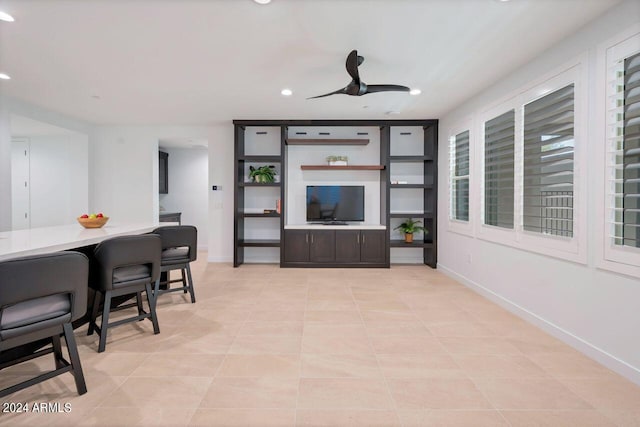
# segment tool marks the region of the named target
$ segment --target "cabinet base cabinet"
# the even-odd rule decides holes
[[[284,245],[284,259],[280,267],[318,267],[361,268],[388,268],[389,264],[386,254],[386,230],[285,230]]]

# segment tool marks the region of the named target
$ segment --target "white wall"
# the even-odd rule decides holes
[[[287,145],[287,183],[286,224],[306,224],[306,185],[355,185],[364,186],[365,192],[365,224],[380,224],[380,171],[325,171],[301,170],[301,165],[327,165],[326,157],[331,155],[342,156],[347,156],[349,165],[380,165],[380,132],[378,127],[343,127],[339,128],[325,127],[321,128],[289,127],[289,138],[323,138],[317,135],[318,130],[331,133],[330,137],[324,136],[324,138],[368,138],[370,142],[366,145],[360,146],[321,145],[317,146],[305,145]],[[306,131],[310,135],[302,136],[296,136],[295,131]],[[368,132],[368,136],[358,136],[357,132]]]
[[[161,147],[161,150],[168,153],[169,194],[159,194],[160,207],[167,212],[181,212],[182,225],[194,225],[198,230],[199,236],[198,247],[206,250],[208,241],[208,213],[209,209],[208,196],[209,187],[208,172],[208,151],[207,147],[195,148],[177,148],[173,147],[167,148]]]
[[[82,134],[89,135],[92,128],[91,124],[51,111],[5,96],[0,94],[0,231],[6,231],[11,230],[12,205],[11,200],[11,116],[15,114]],[[91,180],[91,176],[89,176],[89,186]],[[92,148],[88,147],[89,153]]]
[[[474,118],[482,111],[575,57],[588,52],[586,65],[589,77],[588,137],[578,143],[587,144],[587,170],[592,171],[600,167],[603,140],[595,139],[595,135],[601,134],[604,118],[596,116],[596,66],[598,45],[640,21],[640,2],[626,1],[620,5],[497,84],[448,114],[440,120],[439,161],[439,230],[438,265],[445,272],[455,277],[516,313],[532,321],[585,353],[640,384],[640,341],[637,334],[640,329],[640,280],[595,268],[596,222],[598,206],[605,199],[591,193],[588,198],[587,230],[584,234],[589,252],[588,263],[584,265],[509,247],[449,231],[447,227],[449,154],[447,137],[450,129],[465,119]],[[589,173],[587,189],[601,187],[595,180],[597,174]],[[476,211],[471,213],[478,219],[481,213]]]
[[[0,96],[0,232],[11,230],[12,216],[12,196],[11,173],[12,149],[10,127],[10,115],[7,103],[7,98]]]
[[[30,201],[31,223],[32,228],[76,223],[76,217],[88,212],[88,136],[78,134],[64,135],[34,136],[29,137],[30,145]]]
[[[91,211],[101,212],[110,217],[110,222],[115,223],[131,222],[136,223],[158,221],[158,136],[152,127],[98,126],[91,136],[91,144],[93,149],[92,164],[93,185],[90,206]]]
[[[232,122],[208,128],[207,136],[209,151],[209,226],[208,261],[213,262],[233,262],[234,182],[234,134]],[[218,187],[217,191],[210,190],[213,185]]]

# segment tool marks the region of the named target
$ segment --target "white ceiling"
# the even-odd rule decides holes
[[[42,136],[63,135],[78,134],[70,130],[45,123],[21,116],[12,114],[10,117],[10,127],[12,136]]]
[[[437,118],[522,65],[620,1],[614,0],[421,0],[277,0],[265,6],[246,0],[0,0],[0,8],[16,17],[14,23],[0,22],[0,69],[13,77],[11,81],[0,81],[0,89],[10,96],[94,123],[107,124],[206,124],[235,119],[385,118],[385,111],[400,111],[391,118]],[[354,97],[339,95],[310,101],[304,98],[344,87],[350,80],[343,66],[349,50],[356,49],[366,59],[360,70],[362,80],[371,84],[401,84],[422,89],[422,95],[413,97],[405,93],[385,93]],[[283,87],[291,88],[295,94],[288,99],[279,94]]]

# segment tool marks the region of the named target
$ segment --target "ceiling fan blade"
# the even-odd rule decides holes
[[[363,57],[359,57],[356,50],[352,50],[349,54],[346,61],[346,69],[348,73],[354,81],[359,82],[359,77],[358,66],[364,59]],[[362,58],[362,61],[359,59]]]
[[[410,88],[405,86],[399,85],[367,85],[367,89],[365,93],[388,92],[396,91],[399,92],[409,92]]]
[[[306,98],[309,99],[313,99],[325,97],[336,94],[346,94],[346,88],[341,88],[341,89],[325,94],[317,96]]]

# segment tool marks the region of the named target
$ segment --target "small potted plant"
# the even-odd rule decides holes
[[[405,243],[413,243],[413,234],[416,232],[422,231],[426,234],[429,232],[424,227],[420,225],[422,221],[415,221],[409,217],[402,223],[397,227],[393,229],[400,229],[400,231],[404,233],[405,237]]]
[[[266,165],[255,168],[257,167],[251,166],[249,168],[250,171],[249,176],[252,182],[261,183],[271,183],[275,181],[275,177],[276,173],[274,165]]]

